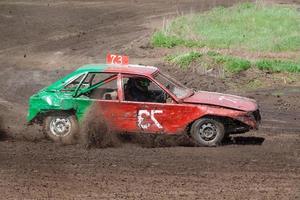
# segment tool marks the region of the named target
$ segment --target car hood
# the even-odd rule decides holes
[[[255,100],[243,97],[232,95],[213,92],[201,91],[197,91],[199,92],[196,92],[191,96],[184,99],[183,98],[183,102],[188,103],[195,103],[213,105],[219,106],[236,109],[246,111],[252,111],[257,110],[258,106]]]

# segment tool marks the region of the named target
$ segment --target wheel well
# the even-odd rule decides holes
[[[33,122],[37,123],[38,124],[42,124],[45,118],[45,117],[56,114],[62,114],[75,115],[76,111],[73,109],[69,109],[71,110],[50,110],[42,111],[39,113],[38,114],[33,120]]]
[[[225,131],[229,130],[229,128],[234,127],[244,127],[248,128],[249,126],[235,119],[228,117],[212,115],[205,115],[201,117],[197,119],[196,119],[187,125],[186,131],[189,135],[190,134],[190,130],[192,126],[193,123],[197,120],[203,118],[207,118],[216,120],[224,125]]]

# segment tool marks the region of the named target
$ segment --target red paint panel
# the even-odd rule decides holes
[[[257,103],[253,100],[243,97],[232,95],[213,92],[211,92],[201,91],[196,93],[192,96],[183,100],[186,103],[195,103],[213,105],[231,108],[247,111],[253,111],[257,109]]]
[[[138,104],[129,106],[118,101],[100,100],[94,100],[93,112],[101,112],[101,116],[103,116],[110,129],[114,131],[129,132],[138,132],[139,130],[137,127],[137,117],[136,110],[138,110]]]
[[[194,105],[169,104],[153,103],[123,102],[110,101],[96,101],[95,103],[99,105],[98,107],[101,111],[107,122],[111,128],[116,131],[137,133],[139,132],[154,133],[158,133],[177,134],[183,132],[188,124],[204,114],[206,112],[203,109]]]
[[[189,124],[205,115],[224,116],[239,120],[252,127],[253,129],[257,127],[256,121],[246,116],[246,112],[228,109],[224,108],[201,105],[181,104],[175,104],[166,103],[168,104],[157,103],[127,102],[103,100],[95,100],[93,108],[95,112],[101,112],[101,113],[111,130],[121,132],[141,133],[139,132],[152,133],[179,134],[184,132],[186,128]]]

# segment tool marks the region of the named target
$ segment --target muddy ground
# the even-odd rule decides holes
[[[73,1],[9,1],[1,0],[0,5],[0,138],[0,199],[38,199],[42,198],[63,199],[277,199],[300,199],[300,86],[284,85],[248,91],[242,90],[232,90],[228,82],[197,74],[191,68],[185,74],[162,64],[159,55],[161,50],[153,49],[148,45],[147,38],[157,28],[161,27],[164,20],[185,13],[206,10],[218,5],[229,5],[241,1],[227,0],[175,0],[161,1],[157,0]],[[257,99],[261,107],[263,121],[259,131],[233,137],[218,148],[197,147],[181,138],[167,137],[155,143],[147,136],[141,136],[134,139],[120,138],[121,142],[114,147],[104,148],[86,148],[82,145],[60,146],[45,140],[36,127],[26,127],[25,120],[28,97],[41,88],[81,65],[88,63],[103,62],[106,52],[124,53],[129,55],[132,63],[157,65],[192,88],[216,91],[225,91],[250,97]],[[299,1],[276,0],[277,3],[291,3],[299,5]],[[235,85],[240,84],[242,77],[236,77]]]

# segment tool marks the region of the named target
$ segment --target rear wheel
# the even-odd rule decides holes
[[[50,138],[52,141],[57,142],[63,144],[73,144],[76,142],[76,138],[78,134],[79,130],[79,128],[77,120],[75,116],[73,115],[62,113],[55,113],[57,114],[52,114],[46,117],[44,121],[44,127],[43,125],[44,132],[48,138]]]
[[[225,133],[224,125],[215,119],[209,118],[202,118],[194,122],[191,128],[191,136],[200,144],[206,146],[215,146],[219,145],[222,141],[224,137]]]

